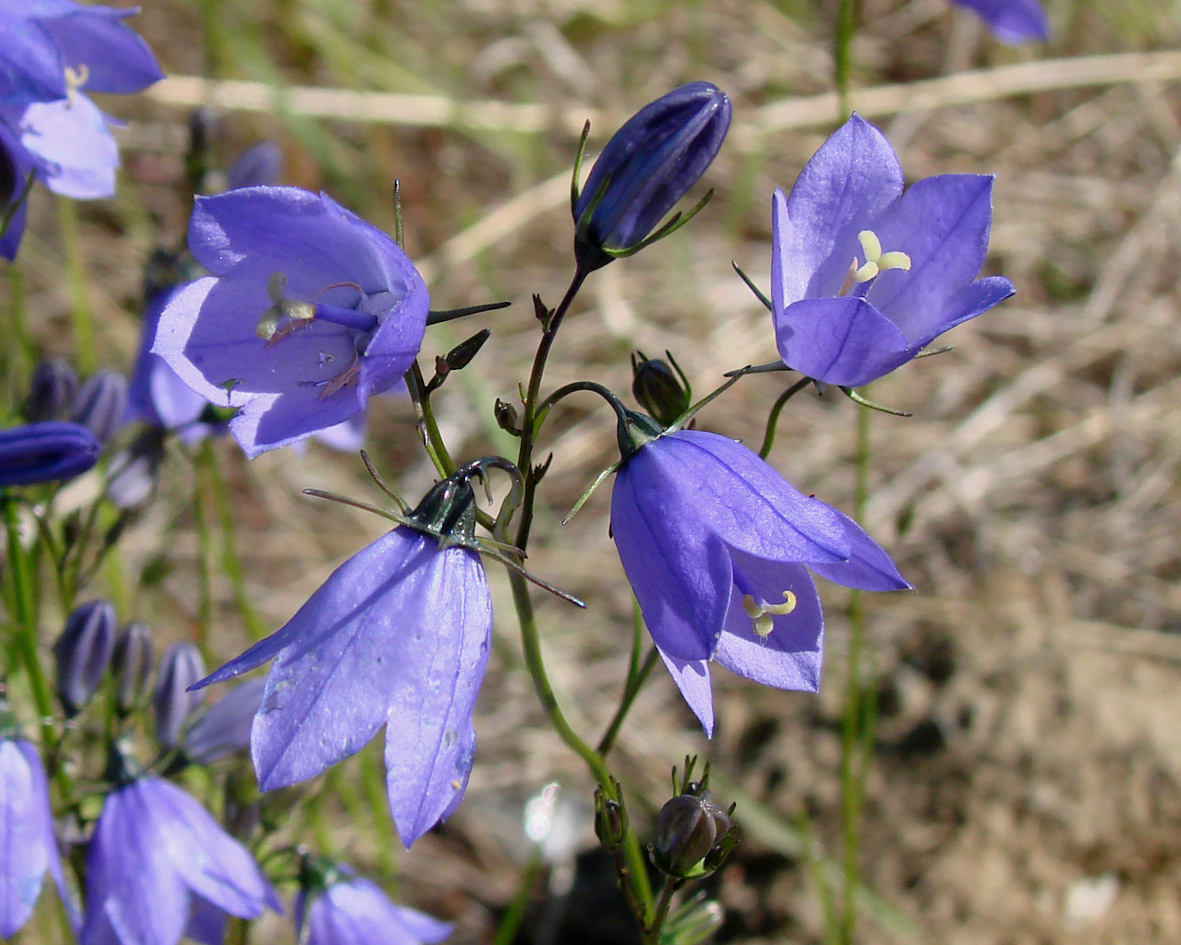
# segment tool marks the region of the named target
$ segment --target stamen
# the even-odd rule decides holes
[[[859,284],[868,282],[875,278],[880,272],[892,269],[907,271],[911,268],[911,259],[905,252],[897,251],[883,253],[879,237],[872,230],[863,230],[857,234],[866,262],[853,272],[853,281]]]
[[[773,626],[773,617],[791,614],[797,605],[796,595],[791,590],[784,590],[783,595],[783,604],[758,603],[751,594],[743,594],[742,601],[743,611],[752,621],[755,634],[763,640],[771,633]]]
[[[261,315],[256,327],[256,334],[270,346],[274,344],[310,323],[316,313],[316,307],[310,303],[288,298],[284,295],[288,277],[283,272],[275,271],[268,279],[267,292],[273,304]],[[284,317],[288,320],[287,324],[279,327]]]
[[[68,66],[64,67],[64,76],[67,93],[67,106],[73,106],[75,91],[85,86],[90,76],[89,68],[85,63],[81,63],[75,68]]]

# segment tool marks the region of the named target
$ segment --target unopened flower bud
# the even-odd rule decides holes
[[[75,397],[71,413],[71,420],[88,428],[101,444],[107,444],[123,421],[127,402],[127,380],[115,370],[106,369],[97,372],[84,382]]]
[[[78,377],[71,365],[63,357],[38,363],[32,373],[28,394],[24,407],[24,415],[29,422],[58,420],[64,417],[71,406],[78,388]]]
[[[691,406],[691,389],[685,376],[669,353],[669,362],[659,359],[648,359],[641,351],[632,354],[633,381],[632,392],[638,403],[663,426],[668,427]]]
[[[628,830],[628,818],[626,810],[622,802],[605,796],[601,789],[596,789],[594,796],[594,829],[601,844],[606,851],[615,852],[624,844]]]
[[[520,435],[518,411],[512,404],[497,398],[494,407],[494,416],[497,424],[500,428],[513,435]]]
[[[112,661],[112,670],[115,681],[115,702],[118,713],[125,716],[134,711],[144,699],[149,686],[152,669],[153,643],[149,627],[143,622],[133,622],[121,629],[116,639]]]
[[[56,691],[67,717],[73,717],[90,702],[96,692],[111,661],[115,641],[116,617],[113,605],[107,601],[95,600],[80,605],[72,611],[61,634],[54,645],[56,664]]]
[[[662,871],[679,878],[702,876],[713,870],[705,870],[703,862],[732,828],[728,814],[706,797],[683,793],[669,800],[661,810],[658,818],[653,853],[656,864]]]
[[[618,256],[629,255],[671,231],[672,221],[649,238],[661,220],[704,173],[720,149],[730,123],[731,107],[727,96],[714,85],[700,81],[681,86],[644,107],[616,132],[599,156],[582,191],[573,202],[573,214],[576,225],[575,256],[583,271],[596,270]]]
[[[475,356],[490,336],[492,329],[485,328],[478,332],[455,347],[446,355],[445,360],[450,370],[458,370],[467,366]]]
[[[178,643],[169,647],[162,656],[152,700],[155,717],[157,740],[163,747],[170,748],[177,745],[189,714],[201,700],[201,694],[186,691],[205,675],[204,663],[196,647],[189,643]]]
[[[207,765],[249,747],[253,720],[261,704],[266,678],[258,677],[244,682],[235,687],[198,717],[184,737],[183,744],[185,755],[195,763]]]
[[[264,140],[257,143],[240,155],[232,163],[226,171],[226,190],[232,190],[252,186],[273,185],[277,183],[282,172],[283,156],[278,146],[272,142]]]
[[[73,478],[93,467],[98,457],[100,444],[90,430],[77,424],[54,421],[46,421],[0,430],[0,486],[15,486]]]

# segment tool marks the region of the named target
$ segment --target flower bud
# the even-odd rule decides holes
[[[605,796],[601,788],[597,788],[594,795],[594,826],[595,832],[603,848],[608,852],[614,852],[622,846],[626,838],[629,824],[626,809],[621,801]],[[619,793],[618,782],[613,782],[616,792]]]
[[[116,639],[112,661],[112,670],[115,681],[115,702],[118,713],[124,717],[134,711],[142,701],[149,687],[152,669],[153,644],[149,627],[143,622],[133,622],[121,629]]]
[[[691,406],[691,389],[685,376],[668,351],[669,362],[659,359],[648,359],[641,351],[632,354],[633,381],[632,390],[636,401],[664,427],[668,427]]]
[[[77,476],[93,467],[99,454],[100,444],[89,429],[73,423],[49,421],[0,430],[0,486],[12,486],[67,479]]]
[[[113,605],[107,601],[95,600],[83,604],[72,611],[61,634],[54,645],[56,664],[56,691],[67,717],[73,717],[92,700],[111,661],[115,641],[116,617]]]
[[[665,873],[680,878],[703,876],[713,870],[704,868],[704,862],[732,828],[728,814],[706,797],[686,793],[673,798],[664,805],[658,817],[653,853],[656,864]]]
[[[518,412],[512,404],[497,398],[494,407],[494,417],[499,428],[515,436],[521,435]]]
[[[84,382],[75,397],[71,413],[71,420],[88,428],[101,444],[107,444],[123,421],[127,402],[127,380],[115,370],[104,369],[97,372]]]
[[[702,175],[719,151],[730,123],[731,107],[727,96],[711,83],[698,81],[679,87],[641,109],[616,132],[599,156],[582,191],[573,201],[573,215],[576,223],[575,256],[580,268],[588,272],[601,267],[617,256],[630,255],[680,224],[671,221],[650,237],[652,230]]]
[[[244,751],[249,747],[253,720],[260,706],[267,677],[259,677],[245,681],[232,689],[194,722],[183,740],[184,754],[195,763],[209,765],[238,751]]]
[[[202,694],[186,691],[205,675],[204,663],[198,649],[192,643],[179,643],[171,646],[166,650],[161,659],[157,680],[152,699],[157,739],[161,746],[168,748],[177,746],[186,721],[191,711],[200,701]]]
[[[24,415],[29,422],[37,422],[62,419],[69,409],[77,392],[79,381],[73,368],[63,357],[38,363],[32,372],[29,391],[24,407]]]
[[[281,150],[272,142],[264,140],[257,143],[237,157],[226,171],[226,189],[231,190],[252,186],[273,185],[277,183],[282,172],[283,156]]]

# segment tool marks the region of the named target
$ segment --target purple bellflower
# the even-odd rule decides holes
[[[229,428],[250,457],[345,421],[363,409],[368,397],[396,386],[421,346],[429,302],[425,284],[407,257],[390,238],[326,197],[291,187],[258,186],[198,199],[189,231],[190,251],[212,275],[184,286],[169,300],[160,319],[152,351],[162,356],[189,386],[216,405],[240,409]]]
[[[630,255],[671,230],[673,220],[650,238],[649,234],[704,173],[720,150],[730,123],[731,107],[728,97],[710,82],[699,81],[685,84],[643,107],[612,136],[596,161],[580,194],[576,185],[572,209],[576,225],[575,252],[581,267],[589,272],[620,256]],[[704,201],[677,222],[682,223],[704,206]]]
[[[79,921],[64,878],[55,838],[46,775],[36,750],[32,744],[15,736],[10,718],[6,721],[7,711],[0,700],[0,939],[6,940],[15,935],[32,914],[46,871],[54,880],[75,928]]]
[[[1048,20],[1038,0],[951,0],[957,4],[972,10],[983,19],[992,33],[1001,41],[1011,45],[1017,45],[1027,42],[1048,40],[1050,31]]]
[[[296,899],[294,917],[298,940],[304,945],[429,945],[443,940],[452,932],[452,925],[416,910],[394,904],[376,884],[365,878],[356,876],[348,865],[336,863],[329,866],[321,865],[301,870],[301,889]]]
[[[85,913],[80,945],[177,945],[183,935],[208,945],[221,945],[227,915],[256,919],[266,908],[282,911],[278,899],[248,851],[226,833],[198,802],[175,785],[155,776],[130,779],[106,798],[87,851],[86,872],[87,881]]]
[[[100,445],[92,432],[79,424],[54,421],[46,421],[0,430],[0,487],[22,485],[73,478],[93,467],[99,455]]]
[[[435,487],[403,523],[341,565],[285,625],[197,685],[228,680],[275,658],[252,730],[251,751],[261,790],[271,790],[311,778],[361,749],[386,725],[387,792],[398,834],[407,847],[457,806],[466,787],[476,746],[471,716],[488,657],[492,622],[490,597],[482,565],[473,547],[474,494],[464,469]]]
[[[903,193],[903,171],[893,150],[880,131],[855,115],[826,141],[804,168],[787,198],[778,189],[773,198],[772,313],[779,351],[786,365],[820,382],[847,387],[866,385],[910,360],[939,335],[1008,298],[1015,290],[1002,276],[975,279],[985,259],[991,220],[992,177],[981,175],[942,175],[921,180]]]
[[[819,597],[808,569],[827,579],[849,587],[880,591],[909,588],[884,551],[852,520],[817,499],[802,495],[756,454],[731,439],[704,431],[664,432],[645,416],[629,413],[628,442],[621,441],[626,458],[617,473],[612,500],[612,533],[627,577],[636,596],[649,632],[673,678],[708,735],[712,733],[713,714],[708,665],[711,659],[739,675],[776,688],[817,691],[823,652],[823,618]]]
[[[0,30],[7,39],[0,51],[0,147],[16,183],[0,195],[11,218],[0,240],[0,255],[13,260],[24,228],[23,183],[32,172],[53,192],[76,199],[93,199],[113,195],[118,149],[109,129],[107,118],[83,92],[133,93],[163,77],[145,41],[121,22],[136,11],[99,6],[82,6],[67,0],[0,0]]]

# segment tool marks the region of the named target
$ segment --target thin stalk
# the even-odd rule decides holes
[[[432,461],[441,477],[445,478],[453,474],[457,468],[445,444],[426,389],[426,383],[416,358],[405,375],[405,379],[419,427],[422,431],[425,446]]]
[[[657,662],[659,653],[653,645],[642,663],[635,672],[630,672],[620,703],[612,720],[597,747],[597,751],[605,757],[613,746],[619,731],[633,703]]]
[[[492,945],[511,945],[516,941],[532,895],[533,887],[537,880],[544,862],[540,846],[536,844],[531,851],[527,862],[523,870],[515,893],[498,925]]]
[[[662,890],[653,918],[649,926],[644,929],[643,938],[644,945],[659,945],[661,938],[661,929],[670,909],[674,895],[681,884],[674,882],[668,882]]]
[[[765,459],[772,449],[776,435],[778,419],[786,403],[799,391],[811,383],[812,378],[804,377],[787,389],[778,397],[769,414],[763,441],[758,454],[761,458]]]
[[[869,724],[866,711],[868,695],[873,689],[872,681],[865,677],[865,619],[861,590],[852,590],[848,610],[850,634],[848,651],[847,683],[842,735],[840,776],[842,816],[844,885],[842,918],[839,939],[842,945],[851,945],[855,940],[857,913],[856,895],[860,880],[859,859],[862,805],[869,758],[868,746],[872,744],[872,732],[865,730]],[[870,411],[862,406],[858,411],[854,519],[863,521],[868,498],[868,475],[871,456],[870,429]]]
[[[84,375],[93,373],[97,366],[97,358],[93,338],[93,321],[87,289],[87,280],[81,240],[78,229],[78,212],[75,202],[58,196],[57,204],[62,243],[66,258],[68,279],[71,299],[71,312],[73,336],[73,348],[80,373]]]
[[[261,639],[266,633],[266,629],[251,601],[245,582],[245,570],[237,547],[235,522],[226,481],[222,474],[211,445],[209,449],[202,449],[198,455],[198,461],[203,468],[211,484],[222,538],[221,562],[223,571],[229,579],[234,592],[236,604],[252,640]]]
[[[839,113],[838,120],[842,122],[852,114],[851,94],[852,45],[856,29],[857,9],[857,0],[840,0],[836,28],[834,63],[835,81],[837,89],[839,105]]]

